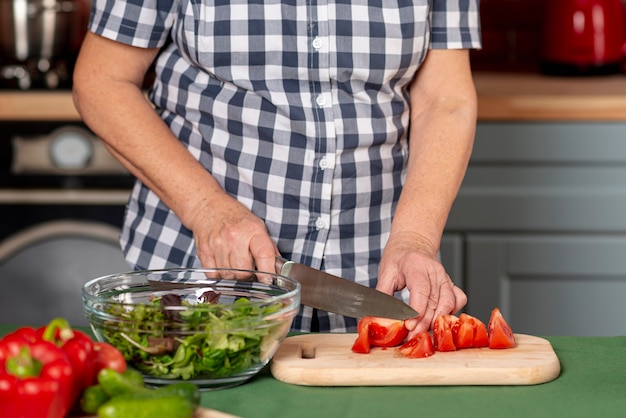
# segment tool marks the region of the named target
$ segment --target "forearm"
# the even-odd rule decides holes
[[[78,61],[75,76],[74,98],[76,106],[84,122],[101,138],[108,149],[129,171],[143,182],[163,200],[177,215],[188,228],[199,209],[207,204],[207,200],[225,194],[213,178],[193,157],[171,132],[169,128],[156,113],[141,89],[142,77],[120,77],[116,74],[102,73],[95,62],[89,58],[90,53],[88,49]]]
[[[120,86],[108,86],[116,92],[115,97],[105,98],[91,97],[85,100],[80,99],[80,112],[85,122],[103,141],[109,150],[132,174],[138,178],[162,200],[169,208],[173,210],[186,226],[190,226],[195,211],[206,203],[207,199],[222,191],[212,177],[192,156],[188,151],[175,137],[150,106],[146,106],[144,96],[139,97],[130,89]]]
[[[412,106],[409,137],[410,141],[409,147],[410,151],[407,176],[394,218],[392,232],[393,237],[406,236],[413,242],[418,242],[422,250],[434,256],[439,249],[440,242],[450,209],[456,197],[466,171],[473,144],[476,121],[476,96],[471,76],[468,70],[449,78],[442,74],[440,78],[427,74],[429,80],[415,80],[411,93]]]
[[[417,146],[411,145],[411,155],[407,177],[395,214],[392,231],[394,234],[408,232],[419,235],[432,254],[436,254],[450,209],[456,197],[466,169],[470,153],[474,130],[461,121],[469,117],[469,115],[447,114],[436,116],[438,122],[428,122],[420,131],[420,135],[431,135],[437,138],[436,142],[421,144]]]

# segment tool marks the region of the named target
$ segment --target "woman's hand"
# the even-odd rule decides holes
[[[204,268],[232,268],[270,272],[275,272],[275,257],[278,253],[277,247],[269,235],[264,222],[239,202],[224,193],[219,198],[215,196],[202,202],[202,206],[194,210],[195,215],[188,224],[193,233],[199,259]]]
[[[450,314],[458,311],[467,303],[467,298],[464,292],[455,285],[435,255],[431,255],[432,251],[424,248],[419,238],[404,236],[400,239],[396,237],[388,242],[381,261],[377,289],[391,295],[396,291],[406,288],[410,291],[410,299],[409,303],[419,314],[418,318],[406,321],[406,325],[411,331],[412,336],[419,332],[429,330],[437,314]]]

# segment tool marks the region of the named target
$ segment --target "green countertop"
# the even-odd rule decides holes
[[[626,336],[610,337],[544,337],[550,341],[561,363],[561,375],[552,382],[530,386],[496,386],[334,387],[311,387],[286,384],[273,378],[268,368],[246,383],[237,387],[202,393],[202,406],[246,418],[298,418],[431,417],[507,417],[511,418],[574,417],[626,417]],[[12,330],[14,326],[0,325],[0,336]]]

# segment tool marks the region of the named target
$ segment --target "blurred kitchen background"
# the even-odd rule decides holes
[[[468,173],[450,217],[442,247],[442,259],[453,279],[469,293],[468,312],[486,321],[492,308],[499,306],[515,332],[542,335],[626,335],[626,313],[626,78],[624,6],[617,0],[481,0],[481,13],[484,48],[471,54],[479,100],[479,118],[475,147]],[[43,317],[64,316],[79,325],[85,324],[80,309],[80,286],[88,278],[128,270],[118,246],[117,238],[132,178],[110,157],[98,139],[81,122],[71,102],[71,72],[89,15],[89,0],[0,0],[0,247],[0,323],[41,323]]]

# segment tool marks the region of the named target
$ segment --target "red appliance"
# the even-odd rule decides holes
[[[591,75],[610,74],[619,72],[625,56],[626,28],[626,20],[624,6],[621,0],[547,0],[544,19],[543,40],[541,55],[541,71],[547,74],[558,75]]]

